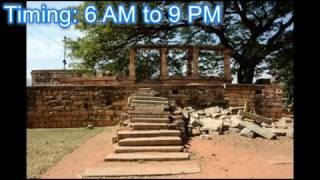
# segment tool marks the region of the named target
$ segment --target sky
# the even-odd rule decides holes
[[[72,26],[68,28],[62,28],[55,24],[39,24],[41,25],[33,24],[27,24],[27,79],[31,79],[31,70],[57,69],[63,69],[63,63],[64,49],[63,38],[65,37],[75,39],[84,35],[83,33],[76,29]],[[46,4],[48,8],[54,8],[58,9],[65,8],[72,6],[77,6],[84,2],[78,1],[30,1],[26,3],[28,8],[40,8],[42,4]],[[261,78],[269,78],[270,76],[264,73]],[[233,83],[237,82],[235,74],[233,77],[234,79]],[[67,58],[67,63],[71,62]]]
[[[27,24],[27,79],[31,79],[31,70],[50,69],[63,69],[63,62],[62,64],[64,53],[64,45],[62,39],[66,36],[73,39],[79,37],[83,35],[79,30],[74,29],[74,26],[65,29],[55,24],[42,24],[38,25],[34,24]],[[43,3],[47,5],[48,8],[54,8],[58,9],[65,8],[71,6],[77,6],[81,4],[81,1],[73,1],[75,2],[63,1],[49,2],[43,1],[39,2],[35,1],[31,1],[27,2],[27,8],[40,8]]]

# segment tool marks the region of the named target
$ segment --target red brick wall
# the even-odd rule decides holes
[[[121,113],[126,110],[126,105],[128,96],[140,87],[150,87],[164,96],[176,101],[179,106],[191,106],[195,108],[200,108],[217,105],[226,102],[233,106],[242,106],[247,99],[250,108],[255,108],[257,113],[270,117],[280,117],[282,112],[281,104],[282,92],[278,86],[258,85],[228,85],[225,87],[222,85],[160,85],[138,86],[129,86],[40,86],[27,88],[27,128],[49,128],[72,127],[83,127],[92,124],[95,126],[105,126],[114,125],[119,122]]]
[[[246,101],[249,108],[251,109],[255,109],[256,113],[269,117],[279,118],[282,114],[282,90],[279,86],[271,85],[227,85],[224,95],[226,100],[229,100],[229,105],[234,106],[243,106]]]

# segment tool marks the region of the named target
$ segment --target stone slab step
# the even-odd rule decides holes
[[[142,152],[181,152],[183,148],[183,146],[116,146],[115,149],[115,153],[125,153]]]
[[[137,93],[133,93],[132,96],[136,95],[137,96],[148,96],[152,97],[155,95],[153,93],[141,92],[135,92]]]
[[[168,100],[160,100],[162,101],[158,100],[131,100],[131,104],[162,104],[167,105],[169,103]]]
[[[127,113],[130,114],[145,114],[160,115],[170,115],[170,112],[166,111],[156,111],[140,110],[128,110]]]
[[[133,97],[132,95],[132,100],[144,100],[159,101],[168,101],[168,98],[163,97],[149,96],[140,96],[134,95]]]
[[[183,115],[170,115],[171,118],[177,120],[183,120],[184,119]]]
[[[157,145],[155,146],[172,145],[181,145],[182,143],[181,139],[180,137],[170,136],[161,136],[159,137],[143,137],[131,138],[127,138],[120,140],[119,140],[118,144],[121,146],[152,146]]]
[[[131,123],[132,128],[135,130],[155,130],[164,129],[168,129],[168,128],[170,124],[168,123]]]
[[[149,110],[160,111],[165,111],[163,110],[169,108],[169,105],[167,104],[168,105],[164,104],[150,104],[134,103],[130,103],[131,108],[132,107],[135,107],[135,110],[138,106],[140,109],[138,110],[147,110],[151,111]]]
[[[168,109],[170,107],[168,106],[156,106],[158,107],[153,106],[149,106],[141,105],[143,106],[139,105],[133,105],[133,106],[136,110],[151,111],[164,111]]]
[[[167,118],[168,120],[169,116],[170,115],[165,115],[157,114],[159,115],[155,114],[131,114],[130,116],[133,118]]]
[[[118,131],[117,134],[119,139],[129,138],[140,137],[149,137],[166,136],[180,136],[181,132],[178,130],[137,130],[135,131]]]
[[[147,161],[170,161],[185,160],[189,160],[190,156],[190,154],[189,153],[181,152],[168,152],[166,153],[112,153],[108,155],[103,159],[106,161],[140,161],[138,160]]]
[[[131,162],[126,164],[124,171],[124,165],[116,162],[110,162],[104,167],[95,167],[86,169],[80,178],[92,178],[99,179],[97,178],[115,177],[119,177],[142,176],[153,176],[172,175],[187,174],[198,173],[201,171],[199,163],[196,161],[191,160],[189,161],[177,161],[159,162],[155,162],[151,161],[142,163]]]
[[[132,123],[139,122],[143,122],[158,123],[169,123],[170,121],[170,119],[168,118],[133,118],[129,121]]]
[[[149,92],[153,89],[149,88],[140,88],[139,87],[138,92]]]

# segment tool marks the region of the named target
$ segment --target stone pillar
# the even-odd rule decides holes
[[[193,54],[191,47],[189,50],[188,48],[187,63],[187,76],[191,76],[192,74],[192,62],[193,58],[192,60]]]
[[[161,59],[160,68],[160,79],[168,79],[168,69],[167,54],[168,51],[167,48],[161,48],[160,53],[160,61]]]
[[[193,52],[192,67],[193,71],[192,72],[192,77],[197,78],[199,78],[199,66],[198,62],[199,54],[199,48],[193,48]]]
[[[230,64],[231,54],[231,50],[227,49],[223,51],[224,55],[224,76],[225,82],[227,82],[231,83],[232,81],[231,69]]]
[[[129,53],[129,79],[132,80],[136,80],[135,66],[136,56],[136,49],[134,48],[130,48]]]

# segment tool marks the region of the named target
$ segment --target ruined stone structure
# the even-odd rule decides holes
[[[158,96],[158,93],[150,88],[140,88],[128,98],[127,115],[126,119],[121,121],[113,138],[114,147],[114,151],[105,156],[104,161],[108,162],[109,168],[104,168],[96,167],[86,169],[81,176],[83,178],[97,178],[121,176],[148,175],[185,174],[188,173],[196,173],[200,172],[200,166],[198,162],[190,161],[190,153],[185,145],[188,141],[186,134],[186,129],[188,121],[182,114],[182,112],[174,112],[174,107],[169,103],[168,98]],[[139,161],[139,163],[133,165],[145,167],[142,171],[136,168],[130,168],[126,162],[132,162]],[[183,168],[175,172],[176,167],[167,168],[171,165],[170,161]],[[115,166],[126,167],[125,172],[121,171],[116,171],[113,169]],[[147,168],[151,166],[156,166],[156,172]],[[193,169],[184,165],[184,163],[192,164]],[[162,163],[157,162],[162,160]],[[152,164],[147,163],[151,161]]]
[[[110,76],[106,76],[101,72],[96,74],[95,76],[86,74],[82,74],[78,72],[70,70],[38,70],[32,71],[32,86],[72,85],[97,85],[95,86],[104,85],[122,85],[145,84],[136,82],[136,63],[137,51],[138,49],[145,50],[158,50],[160,53],[160,79],[157,81],[153,81],[145,80],[147,84],[153,83],[154,84],[180,84],[199,83],[212,84],[231,83],[232,79],[230,65],[230,51],[220,46],[205,46],[159,45],[158,46],[152,45],[140,45],[129,48],[129,73],[127,77]],[[224,55],[224,77],[218,77],[214,76],[208,77],[200,77],[199,72],[199,67],[198,62],[200,50],[209,50],[217,52]],[[182,77],[169,76],[168,71],[168,65],[167,58],[169,49],[179,49],[188,51],[191,56],[187,59],[188,63],[188,76]]]
[[[173,46],[169,45],[153,46],[141,45],[130,48],[129,52],[130,54],[129,73],[128,77],[105,76],[100,73],[93,77],[69,70],[42,70],[32,71],[32,86],[27,88],[27,127],[31,128],[81,127],[91,124],[98,126],[114,125],[119,122],[121,113],[126,110],[127,98],[134,92],[141,88],[147,87],[159,92],[161,96],[166,97],[170,100],[174,100],[180,106],[205,107],[217,105],[228,106],[243,106],[247,101],[249,108],[264,116],[276,118],[281,116],[282,112],[282,92],[281,87],[274,85],[249,85],[231,84],[230,56],[230,52],[219,46]],[[143,49],[158,49],[161,53],[160,79],[155,81],[136,82],[135,64],[136,58],[136,52],[138,48]],[[198,58],[200,50],[213,50],[218,51],[224,54],[224,77],[200,77],[198,67]],[[167,51],[174,48],[192,51],[192,58],[188,58],[188,77],[172,77],[168,75],[167,56]]]

